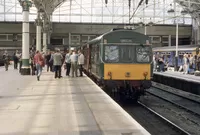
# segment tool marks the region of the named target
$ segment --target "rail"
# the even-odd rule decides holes
[[[183,135],[192,135],[180,127],[169,120],[163,116],[159,114],[150,108],[145,105],[139,101],[138,100],[138,104],[139,104],[146,109],[149,110],[149,111],[157,116],[168,123],[168,124],[172,126],[178,130],[179,130],[179,132]]]

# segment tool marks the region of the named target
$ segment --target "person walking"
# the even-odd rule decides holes
[[[18,59],[17,68],[18,66],[18,62],[19,64],[19,71],[20,73],[21,67],[20,65],[22,64],[21,61],[21,55],[18,50],[16,50],[16,54],[15,54]]]
[[[62,61],[63,57],[62,54],[61,54],[59,49],[57,49],[55,54],[53,56],[53,62],[55,73],[55,78],[58,78],[56,77],[61,78],[62,76],[61,75],[61,71]]]
[[[76,51],[73,51],[73,53],[70,57],[71,63],[72,73],[72,77],[74,77],[74,72],[76,77],[77,77],[77,69],[78,55],[77,56]]]
[[[13,56],[14,68],[15,69],[17,69],[18,61],[18,56],[17,58],[16,53],[14,53]]]
[[[66,69],[66,76],[70,76],[69,73],[70,75],[71,62],[70,58],[71,54],[70,50],[69,52],[68,50],[67,53],[65,57]]]
[[[80,77],[84,76],[83,75],[82,71],[83,72],[84,58],[84,56],[82,52],[79,50],[78,54],[79,53],[78,59],[78,63],[79,67]]]
[[[51,57],[51,52],[48,52],[47,56],[46,54],[46,62],[47,68],[47,72],[49,72],[49,68],[51,72],[52,70],[52,62],[50,61]]]
[[[40,77],[42,73],[42,68],[45,64],[44,59],[39,51],[36,51],[36,53],[34,57],[34,64],[36,65],[37,75],[37,79],[39,82],[40,78]]]
[[[10,59],[8,54],[6,50],[3,55],[4,65],[5,67],[5,71],[8,71],[9,61]]]

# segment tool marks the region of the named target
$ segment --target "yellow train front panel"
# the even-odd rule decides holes
[[[104,64],[104,79],[107,80],[111,80],[109,79],[116,80],[145,80],[150,80],[151,72],[151,65],[149,64]]]

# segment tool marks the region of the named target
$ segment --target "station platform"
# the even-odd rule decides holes
[[[186,81],[190,82],[199,83],[200,85],[200,76],[197,76],[188,74],[184,74],[181,72],[166,71],[164,72],[154,72],[154,74],[165,76],[175,78]]]
[[[40,81],[37,81],[36,76],[21,76],[17,70],[13,70],[5,71],[3,67],[0,70],[1,77],[0,90],[0,135],[149,135],[149,133],[127,113],[123,109],[92,81],[87,76],[74,78],[66,77],[59,79],[54,79],[54,74],[49,72],[43,72]]]
[[[167,71],[165,72],[154,72],[153,75],[153,81],[163,84],[188,92],[198,95],[200,95],[200,76],[197,76],[188,74],[184,74],[181,72]]]

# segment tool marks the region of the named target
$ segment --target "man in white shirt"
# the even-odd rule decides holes
[[[71,51],[67,51],[67,53],[65,57],[66,69],[66,76],[69,76],[70,72],[71,64],[70,55],[71,57]]]
[[[74,72],[76,77],[77,77],[77,69],[78,55],[77,56],[76,51],[73,51],[72,55],[70,57],[71,64],[72,72],[72,77],[74,77]]]
[[[82,72],[83,70],[84,60],[84,56],[80,50],[79,50],[78,54],[79,52],[78,61],[79,68],[80,76],[83,76]]]

